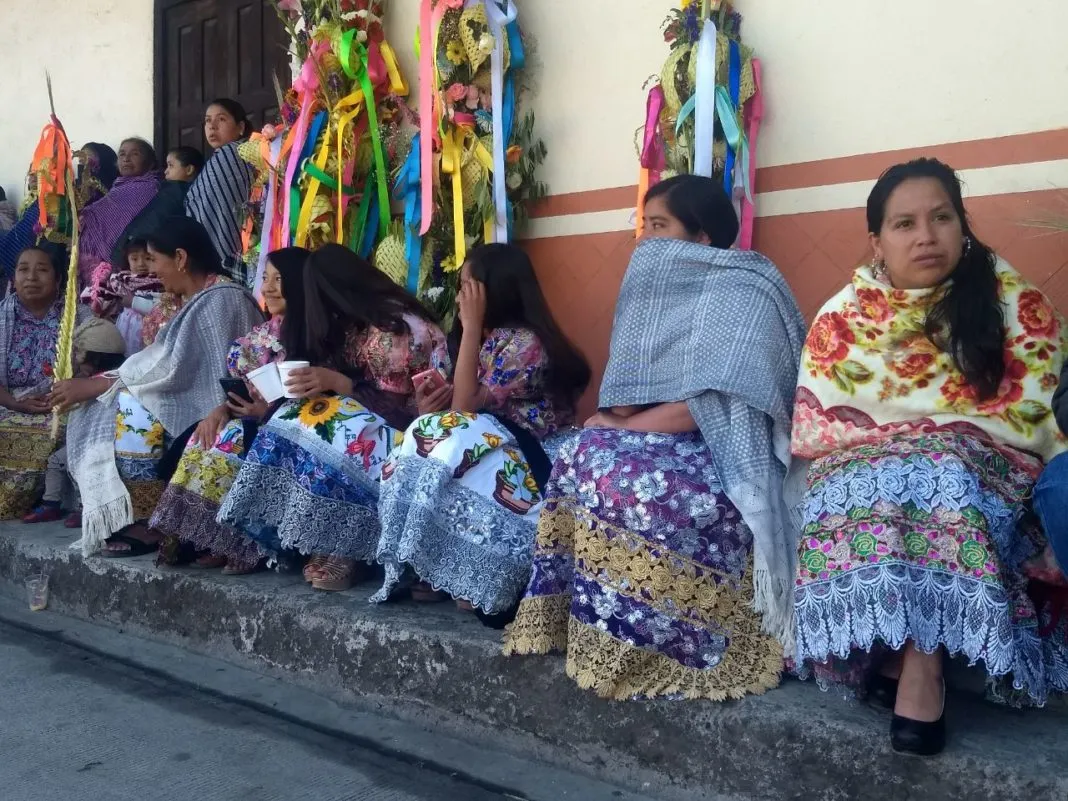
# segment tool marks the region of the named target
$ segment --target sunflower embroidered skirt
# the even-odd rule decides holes
[[[120,391],[117,401],[115,460],[119,474],[131,497],[134,519],[140,521],[149,519],[153,513],[166,484],[158,478],[157,466],[165,451],[169,438],[162,424],[129,393]]]
[[[532,575],[516,619],[505,634],[505,654],[538,654],[566,650],[566,672],[582,687],[612,700],[662,697],[722,700],[765,691],[778,685],[784,661],[780,644],[761,630],[761,618],[753,609],[752,534],[722,488],[711,453],[698,434],[662,435],[586,428],[555,462],[537,532]]]
[[[384,588],[371,600],[384,601],[400,580],[405,564],[423,581],[492,615],[512,608],[526,586],[530,572],[536,528],[543,501],[527,461],[511,433],[491,415],[449,412],[422,416],[411,425],[383,471],[379,509],[381,536],[375,557],[386,566]]]
[[[879,443],[852,448],[815,460],[809,470],[796,588],[798,667],[803,675],[815,675],[822,685],[843,684],[861,688],[881,651],[900,649],[908,640],[929,654],[940,647],[986,669],[993,698],[1020,704],[1042,704],[1051,691],[1068,691],[1068,658],[1063,625],[1048,628],[1048,615],[1031,600],[1020,566],[1045,543],[1026,507],[1041,465],[1035,458],[961,434],[941,431],[927,434],[904,434]]]
[[[305,554],[329,555],[372,562],[378,541],[378,485],[384,463],[403,435],[356,400],[348,397],[330,396],[286,402],[260,429],[222,503],[217,521],[248,534],[265,557],[275,558],[281,550],[295,549]]]
[[[222,430],[211,447],[207,448],[189,441],[174,473],[162,496],[149,525],[166,536],[191,545],[197,552],[206,551],[244,566],[253,565],[261,558],[257,544],[238,531],[217,521],[222,501],[230,489],[240,469],[245,451],[244,428],[241,420],[232,420]]]
[[[52,435],[51,427],[53,418],[51,414],[33,415],[0,408],[0,519],[18,518],[28,512],[41,495],[44,488],[44,478],[48,459],[58,446]]]

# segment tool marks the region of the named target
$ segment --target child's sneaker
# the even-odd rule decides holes
[[[58,505],[46,504],[42,504],[26,515],[22,518],[22,522],[26,524],[32,524],[54,522],[63,518],[63,514],[61,509]]]

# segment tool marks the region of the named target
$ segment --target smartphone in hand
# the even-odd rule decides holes
[[[247,403],[252,403],[253,399],[245,382],[241,379],[227,378],[220,379],[220,384],[229,402],[229,395],[232,394],[240,398]]]
[[[439,369],[432,368],[412,376],[415,386],[422,389],[425,394],[434,392],[446,386],[447,382],[445,377]]]

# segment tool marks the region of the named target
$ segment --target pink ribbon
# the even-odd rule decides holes
[[[420,76],[420,142],[422,209],[420,233],[425,236],[430,228],[433,216],[433,148],[435,123],[433,78],[435,53],[434,48],[432,0],[422,0],[420,17],[421,33]]]
[[[746,118],[749,153],[749,184],[756,192],[757,152],[757,142],[760,125],[764,115],[764,108],[761,85],[762,81],[760,60],[754,58],[752,64],[755,92],[746,109]],[[741,226],[739,238],[739,248],[748,250],[752,247],[755,218],[755,205],[744,197],[742,203]]]
[[[666,168],[666,160],[662,141],[658,133],[660,117],[665,104],[665,97],[662,87],[658,85],[652,88],[648,94],[646,119],[642,151],[640,160],[641,166],[650,170],[650,185],[658,183],[660,173]]]
[[[290,245],[291,195],[288,189],[292,186],[300,166],[300,158],[308,132],[308,127],[319,81],[315,64],[329,44],[321,41],[315,46],[303,65],[300,74],[294,82],[293,87],[301,99],[301,107],[295,137],[289,153],[284,187],[284,210],[282,222],[282,248]]]

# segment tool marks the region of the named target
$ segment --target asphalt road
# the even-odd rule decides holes
[[[0,798],[4,801],[167,801],[174,799],[197,801],[301,801],[486,801],[511,798],[504,789],[461,780],[440,771],[365,749],[239,705],[180,686],[99,655],[0,623]]]

